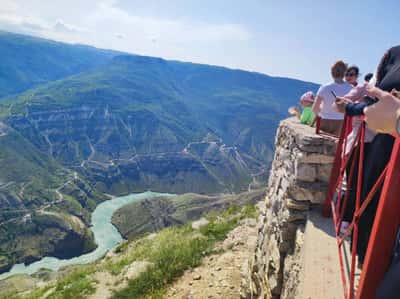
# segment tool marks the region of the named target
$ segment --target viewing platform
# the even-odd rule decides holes
[[[291,298],[314,299],[340,299],[373,299],[392,261],[393,249],[400,224],[400,216],[398,212],[398,195],[397,188],[400,183],[400,173],[395,170],[400,168],[400,140],[397,138],[387,164],[365,198],[361,198],[362,174],[358,172],[356,185],[355,208],[352,220],[348,228],[341,230],[343,215],[350,192],[348,187],[352,182],[355,162],[350,162],[349,156],[345,153],[347,133],[351,131],[352,118],[346,117],[339,138],[315,133],[315,129],[302,124],[295,118],[286,119],[281,122],[276,135],[276,150],[268,185],[268,190],[259,221],[259,229],[258,242],[252,267],[252,294],[260,298],[287,299]],[[374,217],[363,266],[359,265],[356,250],[360,217],[374,198],[377,202],[376,213],[364,217]],[[365,126],[361,125],[352,153],[361,156],[358,167],[362,172],[364,139]],[[352,169],[346,178],[348,166]]]
[[[323,217],[320,211],[311,211],[307,220],[304,237],[302,264],[302,270],[300,276],[299,295],[299,299],[315,299],[319,298],[334,299],[343,299],[343,288],[341,275],[339,265],[339,261],[337,243],[332,219]],[[350,249],[348,241],[345,246],[346,250],[346,269],[349,273]]]

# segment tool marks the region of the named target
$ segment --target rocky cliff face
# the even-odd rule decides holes
[[[119,209],[115,212],[112,218],[112,222],[117,228],[121,234],[126,239],[132,239],[147,233],[156,232],[164,228],[174,225],[181,225],[185,223],[199,219],[200,217],[209,213],[215,213],[226,210],[230,207],[233,209],[239,209],[239,207],[247,205],[253,205],[261,200],[265,194],[265,188],[253,191],[241,193],[236,195],[232,194],[222,194],[214,196],[210,196],[191,193],[175,196],[163,196],[150,199],[145,199],[134,202]]]
[[[246,190],[252,179],[258,177],[252,173],[263,174],[264,163],[242,152],[234,146],[227,146],[220,139],[210,140],[204,132],[204,138],[200,137],[196,143],[177,128],[171,128],[152,114],[144,111],[134,113],[130,112],[118,111],[105,105],[93,105],[92,107],[86,106],[35,112],[35,108],[29,108],[25,115],[8,117],[7,123],[44,153],[61,163],[64,167],[75,170],[84,176],[86,180],[97,187],[99,191],[118,195],[149,190],[179,193],[192,192],[201,193],[236,192]]]
[[[261,298],[297,298],[298,292],[299,275],[302,265],[302,248],[304,229],[310,210],[318,208],[323,202],[329,180],[335,149],[334,141],[315,134],[314,129],[299,123],[297,119],[291,118],[281,122],[277,132],[275,157],[272,166],[267,194],[262,206],[263,211],[259,219],[259,229],[257,246],[252,267],[252,287],[253,293]]]
[[[29,264],[42,258],[50,255],[62,259],[71,258],[78,255],[92,251],[96,247],[92,233],[84,222],[79,218],[75,216],[60,212],[49,212],[42,210],[37,210],[26,215],[21,219],[14,219],[8,223],[0,226],[0,240],[1,244],[0,251],[0,273],[7,271],[16,263],[22,263]]]

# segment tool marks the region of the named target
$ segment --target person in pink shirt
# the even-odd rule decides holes
[[[346,170],[346,174],[348,179],[347,186],[350,190],[350,191],[343,219],[341,230],[342,234],[346,230],[352,220],[355,208],[356,195],[358,164],[358,157],[356,157],[355,166],[355,176],[354,174],[350,183],[349,176],[352,163],[355,157],[352,148],[356,149],[360,145],[356,143],[356,139],[363,121],[358,116],[354,116],[352,120],[352,130],[346,139],[346,144],[345,155],[350,157],[348,165]],[[344,113],[344,109],[340,108],[340,103],[351,102],[363,102],[365,97],[368,93],[367,91],[368,83],[357,84],[357,79],[359,75],[359,70],[357,66],[351,66],[346,73],[346,81],[354,86],[344,97],[338,97],[337,101],[333,105],[337,111]],[[364,150],[366,156],[369,150],[369,146],[376,134],[374,131],[366,127],[364,141]]]
[[[357,66],[353,65],[354,66],[350,66],[346,71],[345,78],[346,82],[347,82],[353,86],[354,87],[358,85],[358,82],[357,82],[359,75],[359,69]]]

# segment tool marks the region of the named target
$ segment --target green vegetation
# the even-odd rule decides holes
[[[50,157],[40,151],[17,132],[10,129],[7,135],[0,137],[0,169],[3,169],[0,173],[0,181],[5,182],[11,181],[17,183],[32,181],[32,184],[26,187],[31,191],[27,193],[34,194],[37,192],[43,191],[49,188],[53,188],[62,182],[62,177],[65,176],[65,172],[57,162]],[[34,197],[28,199],[34,201]]]
[[[81,270],[74,271],[65,278],[58,282],[54,290],[48,298],[49,299],[63,298],[66,299],[84,299],[88,295],[95,291],[94,285],[94,280],[88,275],[94,272],[90,267],[86,267],[83,271]]]
[[[115,52],[102,50],[86,46],[77,46],[38,38],[0,31],[0,57],[2,57],[2,62],[0,66],[0,98],[10,94],[14,94],[44,83],[55,80],[90,69],[106,62],[118,53]]]
[[[95,291],[94,280],[90,275],[94,272],[95,268],[94,266],[83,266],[78,269],[74,270],[63,278],[59,279],[59,281],[54,285],[49,285],[43,288],[39,288],[34,290],[27,296],[23,296],[16,294],[13,295],[9,294],[0,297],[0,299],[20,299],[24,298],[35,299],[39,299],[43,298],[44,294],[48,294],[45,299],[84,299]]]
[[[189,227],[177,229],[175,228],[165,230],[152,242],[145,242],[138,248],[133,256],[134,259],[142,260],[145,259],[150,261],[153,265],[136,279],[129,282],[129,286],[125,289],[115,294],[114,298],[142,298],[147,295],[156,293],[166,285],[171,282],[176,278],[183,274],[184,270],[194,267],[200,264],[203,256],[206,250],[210,249],[210,244],[208,239],[201,236],[195,237]]]
[[[143,273],[136,279],[130,281],[128,287],[116,293],[113,298],[115,299],[130,298],[144,298],[149,297],[156,298],[161,296],[164,287],[183,274],[185,270],[198,266],[205,255],[210,254],[216,241],[225,239],[227,235],[237,224],[242,215],[245,208],[239,210],[237,214],[225,214],[208,218],[211,221],[200,229],[200,234],[196,234],[189,224],[179,228],[171,228],[161,231],[154,240],[146,240],[141,244],[137,246],[133,254],[121,264],[109,264],[115,266],[114,271],[122,268],[125,262],[128,264],[135,260],[148,260],[153,264],[147,271]]]
[[[147,261],[148,267],[136,277],[130,280],[124,288],[114,293],[113,299],[128,298],[162,298],[165,287],[183,274],[186,270],[200,265],[204,256],[214,253],[216,242],[223,240],[232,229],[237,226],[240,220],[249,214],[254,215],[254,206],[247,205],[243,207],[233,206],[222,213],[214,213],[207,216],[209,223],[198,230],[193,230],[190,223],[179,227],[173,227],[162,230],[153,238],[145,237],[122,243],[116,250],[117,257],[106,258],[101,262],[89,265],[75,266],[69,270],[64,270],[57,282],[48,284],[45,288],[35,289],[30,294],[21,297],[16,295],[13,299],[40,299],[45,293],[51,299],[60,299],[85,298],[96,290],[96,281],[94,277],[94,273],[107,271],[115,276],[122,275],[133,262]]]
[[[274,134],[279,121],[287,114],[287,107],[297,103],[299,96],[306,91],[317,89],[315,84],[284,78],[276,78],[261,74],[213,66],[179,62],[102,50],[84,46],[70,45],[0,31],[0,53],[2,60],[0,67],[0,203],[0,222],[8,221],[6,225],[0,226],[0,249],[7,252],[7,261],[11,263],[34,259],[45,254],[53,254],[52,233],[44,234],[45,230],[28,221],[35,211],[43,209],[61,214],[65,212],[79,217],[87,227],[90,220],[90,213],[103,198],[102,193],[121,195],[149,190],[181,194],[191,192],[206,194],[237,193],[247,190],[251,183],[265,183],[273,153]],[[177,220],[187,217],[182,203],[177,210]],[[178,222],[171,218],[172,224]]]

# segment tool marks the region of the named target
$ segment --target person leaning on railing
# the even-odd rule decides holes
[[[400,94],[396,91],[392,91],[392,93],[386,92],[378,88],[372,88],[368,90],[369,95],[378,99],[377,103],[364,109],[365,116],[365,120],[369,127],[373,128],[378,132],[394,134],[396,136],[400,137]],[[377,291],[376,299],[395,299],[399,298],[400,290],[400,262],[397,257],[392,262],[390,267],[379,287]]]
[[[312,110],[321,118],[320,125],[320,129],[325,132],[338,136],[342,125],[343,119],[344,118],[343,114],[338,112],[333,109],[332,105],[335,101],[335,97],[334,94],[338,96],[343,96],[350,92],[352,86],[348,83],[343,80],[347,69],[347,65],[342,61],[337,61],[331,68],[331,74],[334,82],[327,84],[321,86],[317,93],[316,99],[313,106]]]
[[[361,204],[363,202],[375,184],[383,170],[384,170],[390,158],[394,142],[394,137],[388,133],[396,132],[399,117],[398,102],[394,95],[389,94],[390,91],[400,90],[400,46],[396,46],[387,51],[381,60],[376,73],[376,87],[371,89],[366,89],[372,97],[378,97],[372,101],[366,101],[359,103],[355,103],[349,102],[344,99],[340,99],[336,104],[340,109],[345,110],[347,115],[352,116],[365,114],[367,126],[370,128],[379,132],[372,141],[365,159],[362,176]],[[357,246],[357,253],[359,260],[359,264],[363,264],[380,196],[382,188],[379,188],[369,205],[359,219],[358,241]],[[379,102],[375,103],[376,99]]]
[[[356,197],[359,157],[357,153],[360,145],[357,141],[357,136],[363,121],[361,119],[358,115],[352,118],[352,130],[346,138],[346,143],[345,154],[348,159],[346,171],[347,182],[346,186],[349,188],[349,193],[346,205],[344,209],[343,221],[341,227],[341,232],[345,232],[352,220],[356,204]],[[353,87],[350,92],[343,97],[339,97],[335,100],[350,103],[361,103],[365,101],[364,98],[367,94],[367,89],[368,83],[363,83],[357,84],[356,80],[359,75],[359,70],[357,66],[351,66],[346,73],[346,81],[354,86]],[[364,157],[368,156],[370,145],[376,134],[376,132],[366,127],[365,132],[365,136],[363,141],[364,145]],[[344,108],[335,103],[332,107],[339,112],[344,113]],[[352,177],[348,176],[350,175],[352,167],[354,163],[354,169]]]

